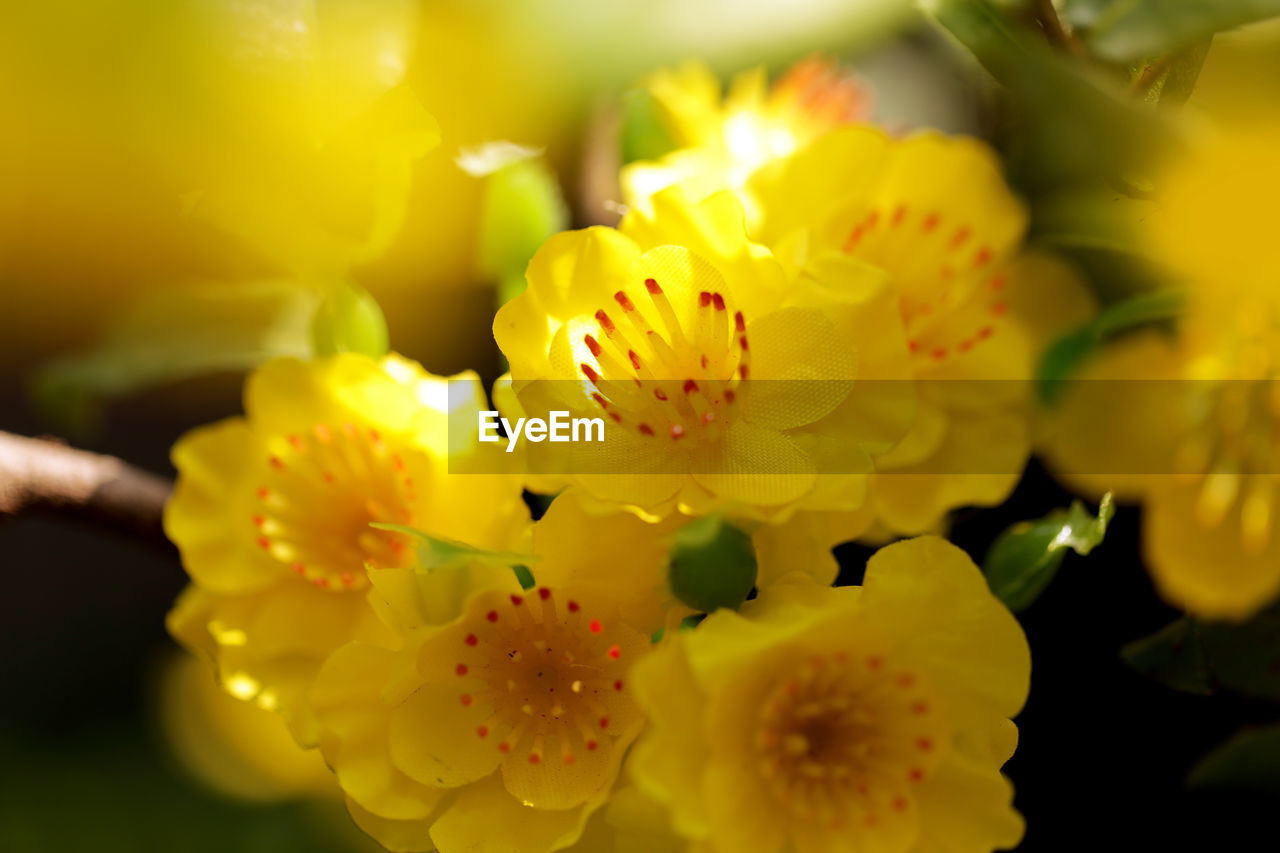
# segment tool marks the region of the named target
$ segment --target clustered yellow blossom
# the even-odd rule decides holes
[[[949,510],[966,505],[996,505],[1009,496],[1031,452],[1031,381],[1039,354],[1056,336],[1089,318],[1093,300],[1073,273],[1053,257],[1021,247],[1027,219],[1025,208],[1005,184],[996,155],[980,141],[921,131],[899,141],[873,126],[856,126],[831,132],[795,156],[760,170],[750,184],[764,214],[754,237],[799,269],[803,281],[837,265],[873,270],[888,280],[905,330],[912,375],[919,393],[918,408],[910,433],[889,453],[879,458],[870,496],[876,519],[891,532],[917,533],[936,528]]]
[[[629,207],[647,209],[651,196],[669,186],[680,185],[696,200],[724,189],[743,191],[751,174],[762,165],[778,158],[788,156],[835,127],[869,118],[871,100],[869,90],[849,72],[840,68],[834,61],[814,57],[800,62],[769,87],[764,68],[738,74],[723,97],[719,81],[706,65],[691,61],[677,68],[659,70],[642,83],[642,89],[651,96],[675,148],[657,161],[636,161],[621,170],[622,199]]]
[[[494,405],[509,419],[561,410],[608,423],[606,442],[530,443],[509,454],[470,431],[488,406],[474,374],[442,380],[399,356],[272,360],[248,378],[244,416],[193,431],[173,449],[179,480],[164,521],[193,582],[169,618],[172,633],[211,661],[225,692],[280,714],[301,746],[317,748],[355,822],[388,850],[452,853],[764,853],[988,851],[1017,844],[1023,828],[1000,768],[1012,754],[1031,667],[1024,634],[964,552],[931,535],[886,546],[870,559],[862,586],[837,587],[833,546],[870,532],[914,533],[939,527],[955,507],[1004,499],[1030,453],[1026,380],[1042,340],[1090,309],[1062,266],[1021,249],[1026,214],[981,143],[925,133],[898,140],[865,125],[866,92],[828,63],[809,62],[766,91],[761,74],[741,78],[723,105],[708,73],[691,66],[649,82],[683,146],[661,162],[627,170],[631,210],[619,224],[554,235],[529,262],[526,290],[497,311],[492,333],[510,369],[494,388]],[[675,579],[687,523],[736,525],[757,594],[736,610],[721,606],[699,622]],[[522,488],[557,495],[535,523],[522,500]]]
[[[181,642],[213,659],[223,685],[233,695],[282,711],[300,742],[314,742],[315,728],[304,694],[324,659],[345,641],[386,639],[387,631],[370,606],[367,569],[403,565],[412,558],[411,542],[402,534],[370,527],[371,522],[404,525],[497,550],[518,545],[529,524],[518,478],[493,475],[449,475],[445,434],[449,398],[446,380],[428,375],[418,365],[393,355],[380,360],[347,354],[309,363],[291,359],[269,362],[247,380],[244,415],[198,429],[178,441],[172,453],[179,480],[165,513],[165,531],[177,545],[192,582],[169,617],[170,630]],[[455,379],[474,386],[469,405],[478,411],[479,386],[473,375]]]
[[[1143,330],[1116,341],[1093,359],[1067,391],[1055,414],[1050,459],[1063,477],[1091,493],[1114,489],[1119,497],[1143,503],[1145,559],[1160,593],[1172,603],[1202,617],[1241,620],[1280,596],[1280,536],[1276,527],[1280,501],[1280,408],[1275,387],[1280,371],[1280,259],[1270,228],[1269,200],[1280,192],[1280,173],[1274,158],[1280,127],[1236,131],[1211,142],[1167,176],[1159,209],[1149,217],[1148,246],[1182,284],[1188,303],[1174,330]]]
[[[1015,846],[1022,834],[1022,820],[1011,807],[1011,787],[998,771],[1017,743],[1011,719],[1021,708],[1029,688],[1030,654],[1017,620],[992,596],[980,571],[960,549],[932,536],[886,546],[869,560],[863,587],[828,588],[804,582],[776,587],[738,612],[720,611],[640,663],[635,676],[637,695],[650,716],[650,726],[630,764],[637,786],[670,809],[672,827],[682,837],[706,842],[706,850],[728,853],[870,850],[897,851],[944,849],[990,850]]]

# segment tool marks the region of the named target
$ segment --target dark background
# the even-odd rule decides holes
[[[155,725],[154,684],[160,663],[175,650],[162,619],[185,581],[175,554],[53,518],[26,517],[0,526],[0,679],[4,697],[0,715],[0,851],[337,851],[342,847],[297,804],[249,805],[220,798],[191,781],[168,753]],[[1008,769],[1029,828],[1021,850],[1254,850],[1273,834],[1272,799],[1247,791],[1184,791],[1183,779],[1200,756],[1245,724],[1274,721],[1276,708],[1223,695],[1208,697],[1174,693],[1130,671],[1117,656],[1118,648],[1163,626],[1179,614],[1158,601],[1140,562],[1138,509],[1121,507],[1103,545],[1086,558],[1070,555],[1046,594],[1021,616],[1033,651],[1032,692],[1019,722],[1021,741]],[[218,376],[113,404],[103,433],[85,444],[159,473],[172,474],[166,448],[189,427],[237,412],[240,377]],[[1000,509],[960,511],[952,538],[978,561],[1005,526],[1067,504],[1071,498],[1034,462],[1012,499]],[[9,378],[0,390],[0,428],[36,435],[47,427],[27,408],[19,382]],[[842,583],[857,582],[870,548],[841,545]]]

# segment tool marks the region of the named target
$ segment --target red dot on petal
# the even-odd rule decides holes
[[[601,729],[605,729],[608,727],[609,721],[607,717],[601,717],[599,720],[599,726]]]
[[[570,612],[578,612],[580,608],[576,601],[570,600],[568,603],[568,608]]]
[[[499,751],[505,754],[510,752],[511,746],[510,744],[504,741],[498,745]]]
[[[620,680],[616,680],[613,685],[613,689],[616,691],[621,691],[623,688],[623,682]]]
[[[600,633],[603,629],[603,627],[599,620],[594,619],[589,622],[589,630],[593,633]]]
[[[481,738],[485,738],[489,734],[489,730],[487,726],[482,725],[476,728],[477,735]]]
[[[538,589],[538,595],[542,600],[546,600],[550,598],[552,593],[550,589],[544,587]]]
[[[598,745],[596,741],[594,739],[586,741],[586,746],[589,751],[594,751]]]
[[[461,704],[464,706],[470,706],[472,703],[472,698],[470,694],[462,694],[460,697]]]
[[[529,764],[536,764],[540,763],[541,757],[536,753],[530,753],[528,757]]]
[[[917,749],[927,752],[933,749],[933,741],[929,738],[919,738],[916,743]]]
[[[612,645],[608,651],[608,656],[612,659],[619,659],[621,654],[621,648],[617,645]]]
[[[456,674],[460,676],[465,676],[468,672],[468,668],[466,664],[458,663],[455,669]]]
[[[486,619],[490,622],[496,622],[498,619],[498,613],[494,610],[490,610],[486,615]]]
[[[523,597],[514,594],[510,596],[511,603],[516,606],[520,606],[523,602]]]
[[[474,634],[468,634],[465,640],[466,645],[471,646],[476,646],[478,642],[478,637]]]

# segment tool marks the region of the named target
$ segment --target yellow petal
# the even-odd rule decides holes
[[[164,515],[165,532],[178,547],[189,575],[201,586],[215,592],[246,592],[272,585],[286,576],[282,566],[254,543],[258,533],[251,524],[254,513],[251,463],[259,448],[245,419],[234,418],[190,431],[176,443],[171,454],[179,475]]]
[[[921,837],[916,849],[949,853],[987,853],[992,850],[1014,849],[1022,839],[1026,823],[1012,805],[1013,787],[999,772],[1000,759],[994,760],[977,744],[971,745],[963,739],[958,740],[916,795],[921,814]]]
[[[580,835],[587,818],[599,803],[566,810],[541,810],[524,805],[506,790],[499,775],[495,775],[464,788],[431,828],[431,840],[442,850],[465,850],[471,853],[542,853],[568,846]]]
[[[465,705],[459,700],[463,691],[451,684],[425,684],[389,714],[389,748],[392,759],[398,768],[422,784],[441,787],[455,787],[481,779],[493,772],[501,764],[502,757],[493,738],[481,738],[476,730],[487,721],[492,709],[483,703]]]
[[[1185,364],[1172,339],[1157,330],[1135,333],[1103,348],[1063,390],[1060,400],[1046,413],[1042,439],[1046,460],[1056,476],[1095,497],[1110,489],[1122,499],[1136,499],[1176,470],[1175,461],[1181,437],[1186,434],[1189,414],[1185,397]]]
[[[800,511],[784,523],[760,525],[752,538],[758,560],[757,587],[764,588],[793,573],[806,575],[825,587],[834,582],[838,573],[838,565],[832,552],[835,545],[852,540],[862,533],[870,519],[863,513],[841,512]]]
[[[1280,530],[1273,519],[1263,547],[1248,548],[1243,533],[1244,500],[1234,500],[1217,523],[1209,525],[1198,507],[1205,481],[1185,482],[1170,476],[1153,479],[1158,485],[1150,490],[1145,506],[1143,541],[1148,567],[1161,595],[1171,603],[1199,617],[1210,619],[1244,620],[1280,596]],[[1268,475],[1247,476],[1240,488],[1241,496],[1250,493],[1253,479],[1271,491],[1272,501],[1280,497]]]
[[[245,407],[248,418],[256,430],[282,435],[294,432],[306,432],[319,423],[334,427],[350,422],[379,425],[387,432],[406,432],[421,411],[414,385],[405,382],[405,366],[413,363],[396,357],[391,376],[381,361],[350,352],[311,362],[288,358],[276,359],[263,365],[247,379],[245,389]],[[414,364],[412,374],[421,374],[421,369]]]
[[[707,758],[707,743],[696,721],[701,720],[705,699],[685,654],[686,640],[678,634],[639,663],[632,672],[632,687],[639,700],[650,711],[650,728],[635,747],[628,766],[640,789],[670,809],[672,825],[683,835],[693,836],[705,834],[708,824],[707,806],[702,795],[701,781]]]
[[[819,220],[845,197],[863,193],[873,186],[890,148],[889,138],[882,130],[869,126],[844,128],[825,134],[788,160],[766,166],[757,172],[748,185],[765,217],[754,237],[769,246],[791,231],[806,227]]]
[[[751,342],[751,367],[753,380],[743,385],[740,403],[742,417],[755,425],[774,430],[784,430],[805,426],[830,414],[849,396],[857,371],[857,356],[850,340],[835,323],[817,309],[795,306],[771,312],[749,323],[747,332]]]
[[[1025,636],[1011,613],[992,595],[980,570],[963,551],[938,537],[924,536],[883,547],[868,560],[861,603],[867,621],[891,640],[892,653],[914,662],[943,692],[947,710],[957,728],[988,725],[992,718],[1012,718],[1023,707],[1029,687],[1030,655]]]
[[[633,211],[620,223],[619,230],[646,250],[665,245],[679,245],[712,264],[731,288],[735,304],[749,317],[759,316],[777,304],[785,296],[786,280],[782,267],[766,248],[751,242],[747,236],[742,203],[732,191],[716,193],[694,204],[683,189],[674,188],[657,193],[650,201],[651,212]]]
[[[760,506],[775,506],[797,500],[812,488],[817,477],[814,463],[791,439],[779,432],[739,421],[729,427],[715,457],[710,460],[705,473],[695,472],[695,480],[726,503]]]
[[[347,807],[353,821],[363,831],[392,853],[426,853],[437,849],[430,837],[431,822],[427,820],[397,820],[385,818],[369,812],[353,799],[348,796]]]
[[[352,643],[339,650],[327,661],[312,690],[311,699],[322,728],[321,749],[346,794],[363,809],[380,817],[398,821],[426,819],[446,793],[441,788],[421,785],[403,773],[393,764],[389,749],[388,717],[390,709],[380,700],[381,690],[394,671],[395,653],[371,645]]]

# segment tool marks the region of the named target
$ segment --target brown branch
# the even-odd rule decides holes
[[[119,459],[72,448],[54,441],[31,438],[0,432],[0,520],[38,511],[89,522],[170,549],[161,524],[163,508],[173,486],[168,479],[131,466]]]
[[[1045,35],[1046,39],[1055,47],[1070,52],[1075,52],[1077,48],[1073,38],[1066,30],[1063,25],[1052,0],[1034,0],[1034,14]]]

